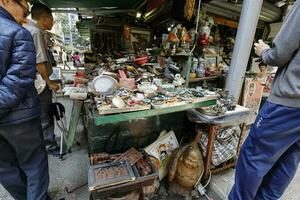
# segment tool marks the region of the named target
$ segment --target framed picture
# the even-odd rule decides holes
[[[247,125],[254,123],[255,120],[258,113],[262,97],[263,93],[264,86],[261,84],[261,80],[258,79],[246,78],[244,86],[243,102],[243,106],[249,108],[250,110],[250,115],[248,119]]]
[[[131,37],[131,43],[138,42],[142,43],[143,42],[150,42],[151,40],[151,32],[149,30],[139,29],[132,28],[131,30],[131,34],[130,39]]]
[[[214,71],[218,71],[218,54],[206,54],[204,55],[205,63],[205,67],[209,69],[209,70],[213,72]]]
[[[62,80],[62,75],[61,68],[57,67],[53,67],[52,70],[53,68],[53,72],[49,78],[51,80]]]
[[[140,28],[136,27],[124,26],[124,30],[123,33],[125,41],[125,45],[126,49],[133,49],[137,51],[143,49],[145,49],[151,45],[152,39],[152,31],[148,29]]]
[[[154,142],[145,148],[145,151],[150,155],[154,157],[158,160],[159,160],[160,165],[159,174],[160,181],[161,180],[167,175],[168,171],[168,166],[171,159],[172,153],[175,149],[179,148],[179,144],[175,134],[173,131],[168,132],[164,131],[162,133],[161,131],[159,138]]]

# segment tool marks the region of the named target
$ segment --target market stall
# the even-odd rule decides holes
[[[82,17],[76,26],[91,37],[91,50],[85,52],[83,67],[74,71],[74,76],[64,86],[63,95],[73,100],[72,116],[66,140],[66,149],[70,150],[75,141],[76,128],[82,118],[86,132],[90,161],[88,186],[93,199],[113,199],[112,195],[119,195],[118,198],[137,199],[151,198],[157,191],[161,183],[168,186],[169,192],[179,194],[188,198],[202,194],[209,183],[208,176],[211,171],[216,173],[234,166],[243,137],[244,126],[248,119],[249,109],[238,106],[239,100],[224,90],[225,84],[233,54],[238,23],[235,15],[239,6],[232,4],[235,11],[216,13],[213,8],[222,9],[228,2],[206,1],[201,8],[201,1],[190,0],[181,6],[181,1],[158,1],[152,2],[132,0],[125,3],[116,1],[99,3],[97,8],[89,1],[85,3],[76,0],[79,8],[75,11]],[[157,22],[171,10],[181,9],[175,21],[170,15],[162,22]],[[54,1],[49,0],[49,4],[55,6],[59,12],[66,11],[57,8],[70,6],[71,1],[65,1],[59,5]],[[274,10],[268,16],[267,21],[279,18]],[[218,159],[218,148],[229,155]],[[143,17],[139,16],[140,10],[144,13]],[[89,20],[83,16],[93,16]],[[113,7],[108,10],[107,5]],[[235,16],[228,18],[228,14]]]
[[[190,133],[184,133],[184,121],[186,117],[186,111],[192,109],[198,109],[202,107],[216,111],[215,115],[219,115],[229,110],[234,110],[236,106],[236,100],[227,94],[223,90],[203,85],[192,88],[187,87],[192,71],[192,62],[193,57],[191,53],[193,46],[183,40],[175,41],[170,39],[167,43],[165,49],[160,50],[161,56],[146,51],[144,56],[125,55],[123,58],[99,57],[98,64],[87,64],[84,71],[76,71],[73,87],[65,87],[65,94],[74,100],[73,115],[68,135],[67,145],[69,149],[74,142],[77,125],[82,111],[88,139],[89,153],[92,159],[106,157],[109,161],[94,162],[90,169],[89,188],[94,199],[110,195],[118,191],[122,193],[126,192],[135,191],[144,195],[143,187],[152,186],[152,191],[156,191],[153,185],[156,179],[163,180],[168,174],[168,168],[173,153],[180,148],[178,158],[184,155],[188,148],[187,145],[191,145],[197,153],[196,163],[202,161],[199,149],[196,148],[199,136],[194,145],[187,143],[179,146],[178,140],[184,138],[188,141],[195,136]],[[146,151],[146,155],[152,155],[153,159],[147,163],[157,163],[152,169],[150,178],[142,176],[142,181],[138,178],[143,172],[134,172],[135,161],[131,166],[126,162],[119,162],[115,155],[125,152],[119,156],[128,154],[126,150],[133,147],[142,151]],[[177,193],[177,189],[188,184],[188,189],[180,190],[179,194],[189,197],[195,185],[200,183],[201,173],[191,182],[185,180],[177,184],[176,177],[178,168],[174,168],[171,182],[173,192]],[[214,77],[216,73],[220,73],[216,67],[217,63],[216,56],[207,56],[207,60],[215,60],[207,64],[208,68],[203,68],[202,79],[207,73],[207,78]],[[107,183],[109,170],[126,170],[127,176],[117,179],[113,179]],[[165,134],[162,136],[158,134],[163,130],[172,130],[172,135]],[[169,37],[179,37],[174,32],[169,33]],[[203,163],[193,169],[198,173]],[[172,138],[176,141],[173,145],[169,145]],[[96,176],[99,172],[107,174]],[[198,67],[196,60],[193,67]],[[175,45],[178,50],[173,50]],[[163,64],[158,63],[163,59]],[[176,158],[171,162],[177,162]],[[186,168],[183,163],[182,169]],[[182,28],[181,33],[185,34]],[[207,172],[202,170],[202,174]]]

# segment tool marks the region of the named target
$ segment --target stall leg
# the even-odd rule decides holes
[[[208,141],[206,149],[206,156],[204,164],[204,174],[203,176],[204,180],[207,180],[209,176],[210,171],[210,167],[211,163],[213,150],[214,146],[214,143],[216,135],[216,126],[211,125],[209,126]]]
[[[74,143],[77,127],[80,118],[80,114],[82,110],[83,105],[83,101],[79,101],[75,100],[73,103],[73,107],[71,116],[71,120],[70,122],[68,135],[67,142],[67,150],[70,151],[72,146]]]

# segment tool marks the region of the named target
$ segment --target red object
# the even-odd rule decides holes
[[[83,77],[81,76],[85,77],[86,76],[84,71],[77,71],[75,74],[75,76],[80,76]]]
[[[84,81],[86,76],[86,75],[84,71],[77,71],[75,74],[74,78],[74,82],[73,84],[75,88],[78,84],[83,84],[87,83]]]
[[[76,61],[80,62],[80,56],[76,54],[75,53],[72,57],[72,61],[75,62]]]
[[[165,1],[166,0],[150,0],[152,1],[148,1],[147,6],[147,12],[149,12],[161,6]]]
[[[120,77],[126,79],[127,77],[124,71],[122,70],[118,70]]]
[[[128,100],[127,103],[127,105],[131,106],[138,105],[142,105],[142,101],[138,100]]]
[[[141,65],[147,63],[149,60],[148,56],[142,56],[144,57],[139,57],[134,60],[135,62],[136,63]]]
[[[209,39],[206,34],[205,34],[201,35],[201,36],[199,40],[199,43],[204,46],[209,44]]]
[[[212,76],[212,72],[208,69],[206,69],[205,72],[205,77],[207,77]]]
[[[120,77],[119,83],[120,87],[122,87],[126,88],[130,90],[135,90],[136,88],[135,79],[133,78],[127,78],[126,73],[122,70],[118,70]]]

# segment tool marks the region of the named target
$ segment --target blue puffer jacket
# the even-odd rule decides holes
[[[0,6],[0,126],[16,124],[38,117],[40,114],[40,107],[39,102],[34,84],[34,81],[36,73],[36,55],[32,37],[28,31],[20,25],[16,23],[14,19],[5,9]]]

